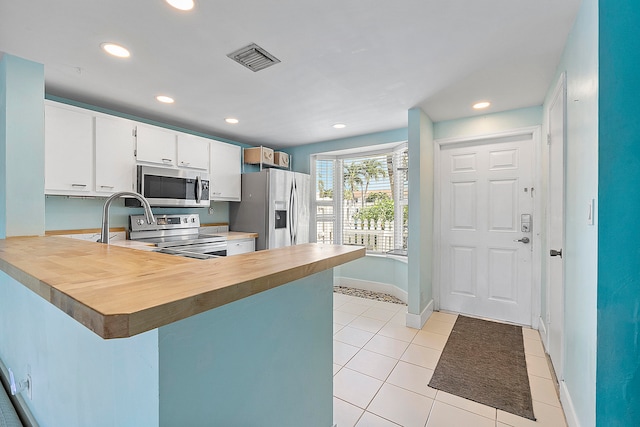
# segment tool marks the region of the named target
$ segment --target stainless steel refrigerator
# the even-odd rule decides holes
[[[257,232],[258,236],[256,243],[256,250],[271,249],[309,242],[310,214],[310,175],[278,169],[268,169],[258,172],[242,174],[242,202],[230,202],[229,217],[230,230],[234,231]]]

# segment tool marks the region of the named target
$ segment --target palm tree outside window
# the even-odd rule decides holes
[[[397,250],[407,250],[408,199],[408,177],[407,170],[408,150],[405,142],[388,149],[372,151],[363,150],[356,154],[325,153],[314,156],[312,160],[313,175],[315,179],[315,195],[312,210],[315,216],[312,221],[312,230],[315,226],[316,242],[359,245],[367,247],[367,251],[381,253]]]

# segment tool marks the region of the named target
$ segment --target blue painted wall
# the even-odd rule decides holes
[[[0,61],[0,212],[0,238],[7,236],[34,235],[44,234],[44,116],[43,112],[44,82],[44,66],[10,55],[4,55]]]
[[[18,379],[24,379],[29,369],[34,387],[32,400],[22,395],[38,423],[43,427],[102,427],[125,426],[154,427],[159,425],[158,330],[152,331],[131,338],[118,340],[104,340],[4,273],[0,271],[0,357],[8,368],[12,369]]]
[[[533,106],[535,107],[524,108],[502,112],[479,115],[460,119],[438,122],[434,123],[434,139],[456,138],[483,135],[516,129],[540,125],[542,122],[542,106]]]
[[[314,154],[361,147],[367,147],[381,144],[407,141],[407,129],[403,128],[394,130],[345,138],[326,141],[289,148],[283,150],[292,155],[292,169],[298,172],[310,173],[310,156]]]
[[[394,257],[388,257],[377,255],[368,255],[364,257],[339,266],[334,269],[334,274],[336,278],[347,278],[360,280],[394,286],[405,293],[408,293],[408,264],[406,258]]]
[[[292,426],[329,427],[333,425],[332,344],[332,269],[305,278],[166,326],[159,329],[160,369],[160,426],[258,426],[269,427]]]
[[[433,289],[432,285],[433,245],[434,195],[434,127],[428,116],[420,109],[415,108],[408,111],[409,181],[409,205],[408,256],[409,260],[408,271],[408,315],[414,315],[413,327],[421,327],[429,311],[433,311]]]
[[[640,200],[640,108],[637,97],[640,91],[640,4],[635,0],[599,0],[599,7],[599,151],[599,166],[598,185],[601,190],[599,198],[597,332],[597,393],[596,420],[598,426],[640,426],[640,229],[637,225]]]
[[[584,0],[570,34],[554,81],[550,87],[545,103],[545,112],[561,73],[567,71],[567,111],[565,159],[565,245],[563,255],[565,267],[564,368],[561,395],[567,418],[582,426],[596,426],[596,362],[598,338],[596,334],[597,322],[596,304],[598,292],[598,269],[601,264],[598,258],[598,247],[604,239],[598,239],[599,215],[595,215],[596,226],[588,225],[587,218],[589,201],[594,197],[597,206],[605,206],[598,195],[598,125],[603,122],[598,117],[598,0]],[[543,315],[546,311],[547,284],[543,275]],[[543,159],[546,165],[548,151],[543,144]]]
[[[46,230],[68,230],[94,228],[100,228],[103,208],[105,198],[92,198],[84,199],[70,198],[63,196],[45,196],[45,210],[46,214],[45,223]],[[214,214],[210,215],[207,208],[152,208],[154,214],[187,213],[199,213],[201,224],[214,223],[228,223],[228,202],[212,202],[210,206],[214,208]],[[142,208],[134,208],[124,207],[124,200],[116,200],[112,205],[110,212],[110,227],[128,227],[128,215],[144,213]]]
[[[33,399],[24,399],[41,427],[186,426],[293,426],[326,427],[332,425],[332,269],[311,276],[127,339],[104,340],[12,278],[0,271],[0,357],[20,380],[30,373],[33,383]]]

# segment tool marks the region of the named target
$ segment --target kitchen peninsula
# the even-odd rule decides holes
[[[209,260],[197,260],[59,237],[21,237],[0,240],[0,307],[11,324],[0,324],[5,344],[12,347],[5,363],[19,375],[29,370],[33,383],[33,399],[27,402],[41,425],[85,426],[278,425],[332,426],[332,268],[363,256],[364,248],[314,244],[300,245]]]

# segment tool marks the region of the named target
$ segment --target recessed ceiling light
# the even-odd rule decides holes
[[[160,102],[169,104],[174,103],[174,99],[168,96],[162,95],[156,96],[156,98],[159,102]]]
[[[129,58],[130,54],[129,50],[122,46],[117,44],[111,43],[103,43],[100,45],[103,50],[111,55],[122,58]]]
[[[337,123],[333,125],[333,128],[337,129],[341,129],[346,127],[346,124],[341,123]]]
[[[166,0],[168,4],[169,4],[173,7],[180,10],[187,11],[193,9],[195,4],[194,0]]]
[[[473,106],[474,109],[483,109],[488,107],[492,104],[491,103],[486,101],[482,101],[475,104]]]
[[[239,120],[235,118],[225,118],[225,122],[231,124],[235,124],[239,123]]]

